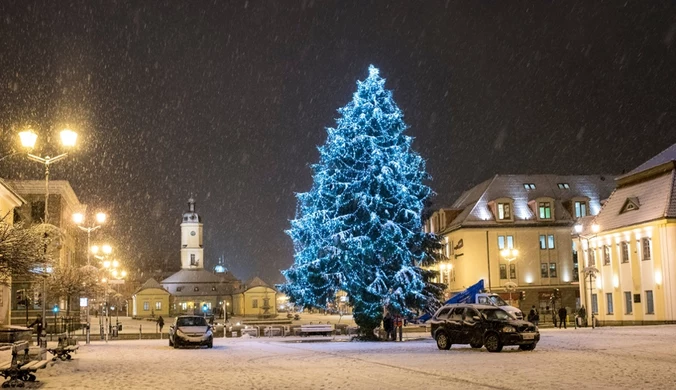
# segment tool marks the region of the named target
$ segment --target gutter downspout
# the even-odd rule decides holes
[[[490,231],[486,230],[486,246],[487,252],[488,282],[488,290],[491,291],[491,276],[490,259],[490,255],[489,236],[489,232]]]

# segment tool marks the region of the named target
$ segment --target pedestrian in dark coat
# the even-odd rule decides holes
[[[162,316],[159,316],[157,323],[159,327],[159,331],[161,334],[164,324],[164,320]]]
[[[558,313],[559,317],[559,330],[561,327],[562,324],[565,330],[567,328],[566,323],[567,311],[565,307],[563,306],[559,309]]]
[[[37,317],[28,327],[31,328],[35,326],[36,326],[37,336],[37,344],[40,345],[41,337],[42,336],[43,324],[42,317],[39,313]]]
[[[383,328],[386,334],[386,340],[390,341],[393,334],[393,329],[394,321],[390,313],[388,312],[383,319]]]

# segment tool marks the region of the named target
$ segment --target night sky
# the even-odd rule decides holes
[[[258,274],[270,283],[283,281],[279,272],[293,263],[291,241],[284,233],[296,208],[294,193],[308,191],[311,185],[310,164],[318,161],[316,146],[326,141],[325,127],[334,125],[338,109],[350,101],[357,80],[367,78],[369,63],[379,67],[416,140],[413,148],[427,160],[436,206],[448,205],[463,190],[498,173],[618,173],[631,169],[676,141],[676,6],[673,1],[562,1],[558,2],[466,1],[185,1],[139,2],[105,1],[1,1],[0,10],[0,157],[18,148],[16,133],[28,122],[39,132],[40,155],[54,155],[60,149],[43,141],[67,124],[81,134],[78,151],[52,167],[52,178],[70,181],[81,202],[109,212],[113,220],[95,238],[113,242],[119,258],[132,270],[180,268],[180,220],[192,192],[205,225],[205,256],[210,267],[223,255],[227,266],[242,280]],[[12,179],[43,179],[41,166],[17,154],[0,161],[0,177]]]

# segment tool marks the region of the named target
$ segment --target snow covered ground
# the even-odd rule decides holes
[[[260,338],[216,339],[214,349],[171,349],[165,340],[97,342],[81,346],[73,361],[56,363],[37,373],[41,383],[30,386],[48,389],[209,389],[417,389],[539,389],[593,388],[598,389],[672,389],[676,380],[676,326],[584,328],[586,329],[542,329],[542,339],[534,352],[522,352],[507,346],[502,353],[489,353],[484,350],[473,350],[467,346],[455,346],[449,351],[439,351],[431,338],[398,342],[297,342],[311,340],[328,340],[324,337],[292,338]]]

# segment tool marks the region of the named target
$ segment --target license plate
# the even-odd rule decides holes
[[[523,333],[522,336],[524,340],[531,340],[535,338],[535,333]]]

